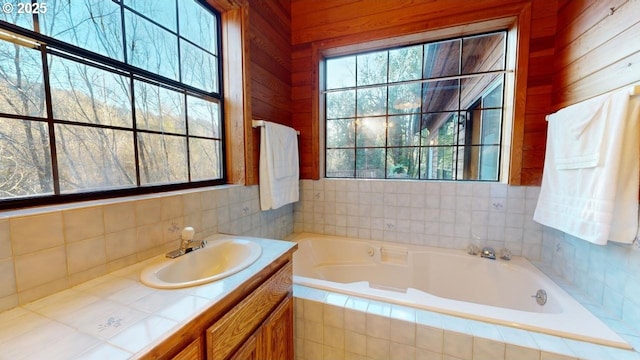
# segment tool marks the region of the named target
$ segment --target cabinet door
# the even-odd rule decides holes
[[[293,303],[293,297],[290,295],[283,300],[270,316],[266,319],[261,328],[259,343],[260,351],[260,359],[269,360],[275,360],[294,359],[294,343],[293,324],[294,320]]]
[[[202,343],[200,337],[186,347],[179,353],[172,359],[174,360],[202,360]]]
[[[250,337],[256,334],[256,331],[273,312],[272,309],[282,304],[282,300],[289,296],[292,286],[292,264],[288,263],[237,305],[229,311],[219,320],[212,325],[206,332],[207,360],[223,360],[228,359],[235,349],[246,341]]]
[[[246,341],[236,352],[229,360],[261,360],[258,354],[258,339],[260,332],[259,328],[258,331],[248,339]]]

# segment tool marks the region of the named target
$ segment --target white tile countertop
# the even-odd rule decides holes
[[[163,259],[163,254],[28,304],[0,313],[0,359],[45,359],[49,360],[88,359],[107,359],[111,360],[139,358],[178,330],[185,324],[223,298],[288,251],[297,244],[291,242],[239,236],[224,235],[225,238],[243,238],[258,242],[262,247],[262,254],[258,260],[246,269],[221,280],[198,286],[170,290],[149,288],[140,282],[139,275],[142,269],[150,263]],[[214,236],[207,241],[216,241]]]

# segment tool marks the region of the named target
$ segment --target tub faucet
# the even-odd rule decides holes
[[[191,227],[185,227],[182,232],[181,237],[181,241],[180,246],[178,249],[171,251],[166,254],[166,257],[171,258],[176,258],[192,251],[202,248],[206,245],[206,241],[193,241],[195,230]]]
[[[495,260],[496,258],[495,250],[492,248],[487,246],[483,248],[480,255],[481,255],[481,257],[490,259]]]

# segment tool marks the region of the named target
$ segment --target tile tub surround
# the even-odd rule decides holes
[[[603,246],[594,245],[532,221],[540,187],[517,187],[499,183],[394,181],[390,180],[323,179],[317,181],[301,180],[301,201],[294,205],[294,231],[346,236],[394,242],[408,242],[439,247],[465,249],[469,243],[492,246],[497,250],[505,246],[515,255],[524,255],[638,350],[640,348],[640,251],[632,246],[613,243]]]
[[[294,285],[295,309],[295,343],[297,360],[315,360],[319,359],[346,360],[352,359],[365,360],[405,359],[416,360],[577,360],[604,360],[608,359],[625,360],[640,360],[640,353],[602,346],[496,325],[395,305]]]
[[[632,245],[624,245],[611,242],[605,246],[595,245],[584,241],[559,231],[545,227],[543,231],[543,246],[542,259],[536,265],[549,275],[559,284],[572,293],[573,296],[627,340],[635,349],[640,349],[640,250]]]
[[[217,233],[223,233],[281,239],[291,233],[293,228],[293,205],[288,205],[279,209],[260,212],[258,186],[220,186],[159,194],[4,212],[0,212],[0,312],[63,290],[176,248],[183,226],[193,226],[196,231],[195,240]]]
[[[3,359],[43,359],[56,360],[87,359],[105,359],[114,360],[136,358],[140,357],[202,312],[212,306],[288,251],[294,246],[290,242],[254,239],[263,246],[262,256],[245,270],[219,281],[183,289],[161,290],[144,286],[139,281],[139,274],[142,268],[152,261],[163,259],[162,255],[124,268],[34,302],[0,313],[0,341]]]
[[[317,181],[301,180],[301,200],[294,205],[294,231],[336,235],[394,242],[410,242],[415,244],[447,248],[465,249],[469,244],[488,245],[497,250],[507,247],[515,255],[522,255],[531,260],[540,260],[542,249],[542,226],[532,220],[540,187],[516,187],[498,183],[470,182],[367,180],[354,180],[323,179]]]

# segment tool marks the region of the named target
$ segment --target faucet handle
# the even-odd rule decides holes
[[[194,237],[195,231],[193,227],[186,227],[182,230],[181,237],[183,241],[188,241],[188,242],[192,241],[193,237]]]
[[[507,261],[511,260],[512,256],[512,254],[510,250],[506,248],[502,248],[500,251],[500,258]]]
[[[474,256],[479,254],[480,250],[480,248],[474,244],[469,244],[467,247],[467,253]]]

